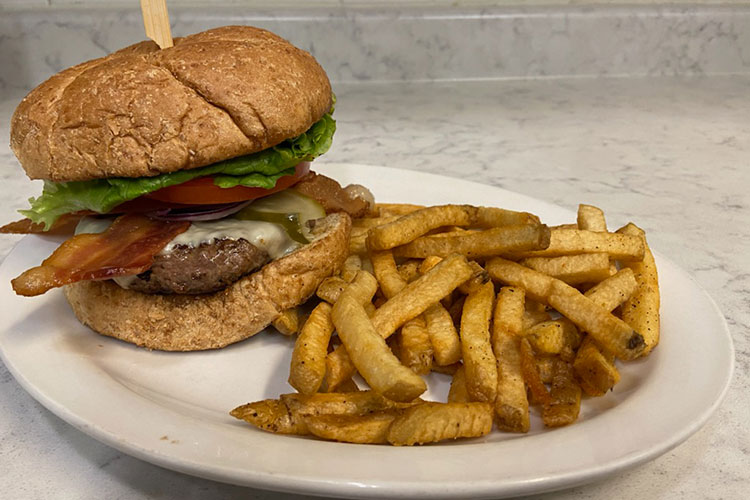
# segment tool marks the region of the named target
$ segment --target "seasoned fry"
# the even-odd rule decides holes
[[[295,334],[299,331],[299,309],[295,307],[282,311],[281,315],[272,322],[272,326],[280,333],[287,336]]]
[[[341,275],[342,279],[347,282],[351,282],[356,275],[358,271],[362,269],[362,260],[360,256],[356,254],[352,254],[347,257],[344,263],[341,270]]]
[[[576,229],[553,229],[551,233],[549,246],[544,250],[516,253],[516,257],[553,257],[583,253],[607,253],[613,259],[625,261],[639,261],[643,259],[644,253],[643,241],[637,237],[625,234],[595,232]]]
[[[471,276],[473,270],[464,257],[457,255],[453,255],[446,258],[426,274],[418,278],[379,308],[372,318],[373,325],[382,337],[386,338],[407,321],[421,314],[428,308],[450,293],[459,285]]]
[[[398,271],[392,252],[389,249],[384,251],[371,252],[370,257],[373,267],[375,275],[380,285],[382,291],[386,298],[390,299],[406,287],[407,283],[401,276]]]
[[[374,412],[407,408],[421,401],[402,403],[394,402],[371,390],[345,393],[318,393],[308,396],[296,393],[282,394],[279,399],[284,403],[291,413],[300,419],[305,417],[330,414],[345,415],[362,415]]]
[[[490,432],[492,425],[492,410],[490,404],[474,402],[468,403],[436,403],[430,402],[414,406],[406,410],[393,421],[388,433],[388,443],[399,446],[430,443],[450,439],[477,437],[484,436]]]
[[[571,368],[566,362],[558,361],[555,366],[550,394],[551,401],[543,406],[542,417],[545,426],[550,427],[557,427],[571,424],[577,419],[580,411],[581,395],[581,389],[576,382]]]
[[[554,376],[555,365],[559,359],[557,356],[536,356],[537,369],[541,381],[546,384],[551,384]]]
[[[387,250],[405,244],[437,228],[447,226],[469,226],[475,218],[477,208],[467,205],[443,205],[424,208],[410,213],[391,223],[371,229],[367,241],[367,246],[372,250]]]
[[[322,302],[314,308],[296,340],[292,356],[289,379],[289,384],[303,394],[312,394],[318,391],[324,379],[326,372],[326,362],[327,350],[334,327],[331,317],[331,307],[327,302]]]
[[[361,390],[357,385],[353,378],[350,378],[340,383],[336,389],[336,392],[344,393],[357,392]]]
[[[331,304],[335,303],[343,290],[348,286],[348,283],[341,278],[337,277],[328,277],[323,280],[316,290],[316,295],[321,299]]]
[[[303,419],[292,414],[286,405],[282,401],[273,399],[264,400],[246,404],[233,409],[230,414],[236,418],[247,422],[265,431],[274,433],[285,434],[303,435],[310,434]]]
[[[537,324],[524,332],[525,337],[528,339],[535,351],[540,354],[558,354],[562,352],[565,347],[573,349],[577,348],[581,342],[581,336],[575,325],[569,320],[565,318],[547,321]]]
[[[527,295],[533,299],[548,304],[585,331],[592,335],[602,347],[611,351],[620,359],[631,360],[640,355],[644,347],[643,337],[624,322],[582,295],[579,291],[563,282],[501,258],[494,258],[486,264],[486,268],[493,278],[508,284],[525,288]]]
[[[398,271],[402,278],[405,282],[410,283],[420,276],[419,267],[421,261],[416,259],[412,259],[405,262],[398,266]]]
[[[360,255],[368,253],[366,242],[369,231],[369,228],[356,227],[352,227],[350,235],[349,246],[349,254],[356,254]]]
[[[525,309],[523,315],[522,331],[530,328],[539,323],[550,320],[551,316],[547,311],[545,305],[532,300],[526,300]]]
[[[524,212],[518,212],[492,207],[478,207],[475,218],[475,224],[480,227],[486,228],[515,225],[531,224],[536,225],[540,223],[539,218],[535,215]]]
[[[633,270],[626,267],[615,274],[586,291],[585,296],[604,309],[611,311],[631,297],[638,285],[634,276]]]
[[[433,372],[440,373],[453,376],[457,370],[463,366],[461,362],[457,362],[449,365],[441,366],[433,363],[432,370]]]
[[[394,411],[373,413],[365,415],[323,415],[306,417],[304,420],[310,433],[324,439],[342,442],[365,444],[384,444],[388,442],[387,438],[389,430],[398,413]]]
[[[394,249],[394,256],[401,257],[423,258],[434,255],[443,257],[455,253],[463,254],[468,258],[489,257],[501,255],[511,255],[523,252],[547,248],[549,244],[550,232],[546,225],[524,225],[504,226],[478,231],[469,231],[447,236],[423,236]]]
[[[403,325],[400,332],[399,343],[399,358],[403,364],[419,375],[425,375],[431,371],[433,356],[433,347],[423,319],[419,316]]]
[[[426,257],[422,260],[419,269],[419,274],[425,274],[441,261],[444,258],[434,255]]]
[[[375,227],[389,223],[394,221],[400,217],[397,214],[392,216],[368,217],[363,218],[353,219],[352,223],[352,227],[363,228],[369,229]]]
[[[353,364],[365,380],[374,390],[395,401],[411,401],[424,392],[426,388],[424,381],[417,375],[398,361],[386,344],[383,336],[379,335],[366,313],[356,293],[353,289],[362,275],[371,276],[360,270],[355,281],[341,295],[333,307],[332,314],[333,322],[340,338]]]
[[[610,277],[610,262],[608,254],[598,253],[571,255],[557,257],[535,257],[522,259],[520,263],[535,270],[561,280],[572,285],[602,281]]]
[[[579,379],[581,387],[588,396],[601,396],[611,389],[620,379],[620,375],[615,365],[613,355],[599,349],[591,338],[588,335],[583,341],[576,354],[573,367]]]
[[[497,425],[499,429],[511,432],[528,432],[530,426],[528,401],[521,367],[520,338],[523,319],[525,295],[523,290],[511,287],[503,287],[498,294],[492,326],[492,341],[493,349],[497,362],[497,394],[494,404]]]
[[[468,393],[473,401],[494,402],[497,389],[497,371],[496,360],[492,352],[489,329],[494,299],[494,285],[490,282],[468,295],[465,301],[461,321],[461,340],[463,360],[466,373],[466,384]]]
[[[461,343],[458,333],[449,313],[440,303],[437,303],[427,309],[423,314],[428,335],[432,346],[435,363],[442,366],[450,365],[459,361],[461,357]]]
[[[583,330],[589,333],[603,347],[612,352],[619,358],[625,360],[632,360],[641,354],[645,346],[643,336],[623,321],[597,305],[583,295],[577,290],[559,281],[554,281],[548,299],[549,304]]]
[[[394,216],[399,217],[424,208],[423,205],[396,203],[376,203],[376,209],[380,217],[392,217]]]
[[[520,363],[521,371],[524,381],[530,391],[534,403],[545,404],[551,403],[552,399],[537,370],[537,364],[535,355],[531,346],[527,339],[521,338],[519,343]]]
[[[462,364],[453,375],[447,399],[448,403],[466,403],[471,401],[466,385],[465,370],[464,366]]]
[[[492,338],[494,346],[496,336],[501,333],[512,336],[521,336],[524,330],[523,323],[523,317],[526,310],[525,306],[526,302],[524,289],[512,287],[504,287],[498,292],[493,321]]]
[[[654,258],[646,241],[645,232],[631,223],[617,231],[621,234],[635,236],[641,238],[645,247],[645,254],[642,262],[632,262],[623,264],[633,270],[638,286],[635,292],[624,304],[622,310],[622,317],[624,321],[643,335],[646,345],[642,355],[646,355],[659,343],[660,327],[659,309],[660,305],[660,296],[657,270]]]
[[[600,209],[592,205],[580,204],[577,213],[577,229],[599,232],[607,232],[607,227],[604,212]]]

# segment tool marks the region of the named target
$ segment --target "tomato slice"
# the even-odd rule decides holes
[[[256,199],[269,195],[287,188],[295,184],[309,172],[310,162],[302,162],[296,165],[294,174],[280,177],[274,187],[269,189],[239,186],[230,188],[222,188],[215,185],[211,176],[194,179],[184,183],[164,188],[148,194],[144,195],[145,198],[170,203],[196,205],[229,203]]]

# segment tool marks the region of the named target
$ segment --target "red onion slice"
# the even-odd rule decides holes
[[[187,208],[160,210],[147,214],[150,218],[167,221],[207,221],[216,220],[230,216],[246,207],[252,201],[243,201],[234,203],[214,205],[206,205]]]

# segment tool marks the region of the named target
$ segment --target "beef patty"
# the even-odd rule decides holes
[[[243,276],[265,265],[270,259],[267,253],[245,240],[220,239],[212,243],[207,243],[194,247],[179,244],[168,254],[155,256],[153,266],[148,270],[140,274],[128,285],[129,289],[144,293],[165,293],[192,294],[211,293],[222,289],[236,281]]]

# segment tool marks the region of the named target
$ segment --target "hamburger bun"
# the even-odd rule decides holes
[[[248,275],[221,291],[203,295],[150,295],[124,289],[111,281],[82,281],[64,287],[65,295],[79,321],[101,334],[123,340],[146,348],[170,351],[190,351],[220,348],[247,338],[261,331],[285,310],[305,302],[314,292],[321,281],[338,270],[347,256],[351,220],[347,214],[333,214],[317,221],[313,231],[316,237],[311,243],[282,258],[271,262],[255,273]]]
[[[62,182],[117,177],[144,177],[194,168],[263,150],[304,132],[332,108],[331,86],[324,71],[311,55],[268,31],[246,26],[227,26],[176,39],[174,47],[160,50],[155,43],[148,41],[139,43],[102,58],[88,61],[63,71],[40,85],[23,100],[14,113],[11,124],[11,147],[29,177]]]

